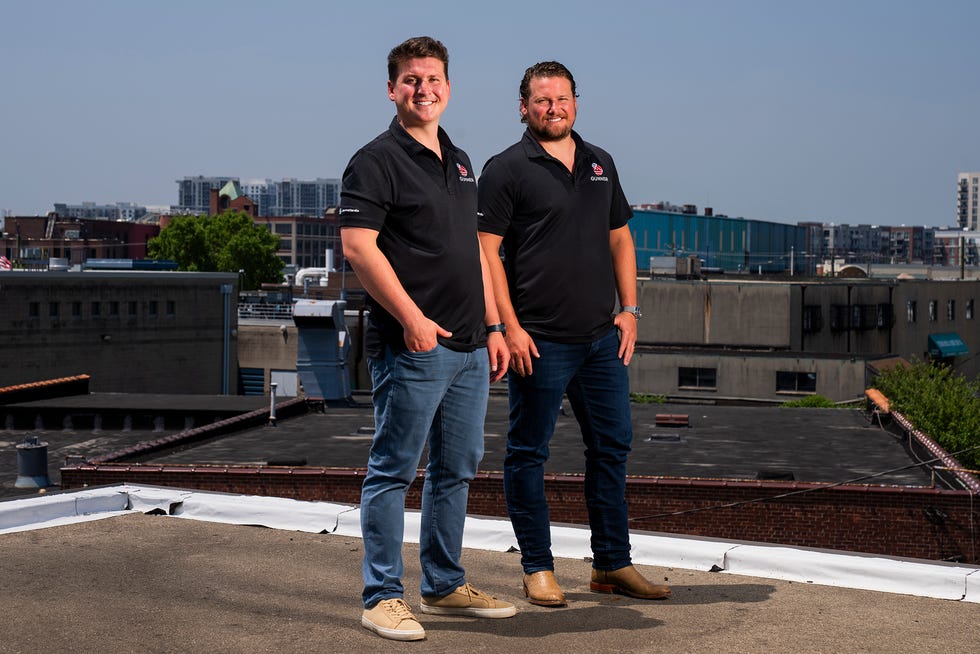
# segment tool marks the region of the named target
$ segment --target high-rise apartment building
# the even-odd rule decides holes
[[[853,225],[829,223],[823,223],[822,228],[822,241],[815,240],[811,248],[811,253],[824,257],[841,257],[857,261],[869,261],[873,262],[884,261],[890,256],[891,227],[866,224]],[[811,225],[821,225],[816,223],[799,223],[812,229]]]
[[[293,178],[283,178],[282,180],[262,179],[247,180],[239,185],[243,194],[248,196],[257,206],[259,216],[303,216],[322,217],[327,208],[339,206],[341,180],[318,178],[314,180],[300,180]],[[180,212],[207,214],[209,193],[212,188],[219,190],[229,181],[239,182],[238,178],[198,177],[187,177],[178,181],[180,206],[191,208]],[[203,201],[203,207],[198,203]]]
[[[277,187],[276,202],[269,215],[290,216],[302,215],[317,216],[322,216],[326,208],[338,206],[340,193],[341,180],[319,178],[310,181],[285,178],[275,183]]]
[[[278,214],[273,213],[273,207],[276,205],[277,187],[276,183],[270,179],[257,179],[253,180],[246,180],[241,184],[242,192],[256,203],[259,216],[272,216]]]
[[[230,181],[239,182],[238,177],[211,177],[198,176],[194,177],[185,177],[181,180],[176,180],[178,187],[178,204],[171,207],[171,214],[182,214],[207,215],[210,208],[210,193],[212,189],[219,190]]]
[[[978,221],[978,207],[980,207],[980,172],[964,172],[958,174],[957,195],[957,224],[961,229],[974,230],[980,229],[980,221]]]

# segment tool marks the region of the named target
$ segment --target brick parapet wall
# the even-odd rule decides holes
[[[11,404],[19,402],[27,402],[76,395],[85,395],[89,393],[90,375],[81,374],[74,376],[29,383],[0,387],[0,404]]]
[[[965,468],[962,463],[948,452],[937,442],[927,434],[915,428],[914,424],[900,412],[891,410],[889,399],[877,389],[870,388],[865,391],[871,409],[879,415],[888,416],[894,421],[894,425],[889,425],[890,431],[899,432],[912,437],[920,447],[937,460],[942,463],[946,470],[964,487],[975,493],[980,493],[980,479]],[[943,474],[943,478],[951,476]]]
[[[632,529],[927,559],[979,563],[976,543],[980,524],[980,502],[975,505],[969,492],[917,487],[868,486],[749,481],[632,477],[626,481]],[[122,483],[150,484],[229,493],[284,497],[302,500],[358,504],[364,469],[134,464],[81,464],[60,470],[64,489]],[[546,489],[553,522],[587,524],[582,475],[548,475]],[[501,472],[481,472],[470,486],[468,514],[502,517],[506,515]],[[416,510],[420,507],[421,474],[409,490],[406,506]]]

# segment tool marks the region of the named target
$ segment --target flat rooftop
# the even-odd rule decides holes
[[[554,525],[557,576],[569,599],[568,608],[533,607],[521,597],[519,554],[510,550],[506,521],[468,518],[462,559],[471,583],[519,606],[517,617],[500,621],[421,615],[428,640],[406,646],[383,640],[359,626],[361,546],[356,508],[273,498],[254,498],[149,487],[111,487],[0,502],[0,603],[13,609],[0,627],[0,651],[147,652],[337,651],[368,652],[408,646],[426,652],[683,652],[973,651],[980,639],[975,603],[980,600],[980,568],[660,535],[644,532],[634,533],[634,557],[643,573],[672,585],[673,597],[663,601],[646,601],[589,592],[588,530]],[[408,516],[404,551],[406,600],[417,609],[419,576],[416,513]],[[71,506],[79,517],[29,524],[53,515],[58,504]],[[868,590],[883,582],[905,584],[897,593]],[[4,530],[27,514],[28,525]]]
[[[863,483],[922,486],[931,484],[931,473],[907,453],[906,444],[858,410],[722,406],[710,405],[633,403],[634,443],[628,466],[629,475],[735,479],[757,479],[761,475],[791,475],[794,481]],[[319,467],[365,467],[374,426],[370,396],[357,394],[354,407],[327,407],[324,411],[276,421],[278,425],[254,427],[188,447],[149,455],[143,462],[213,464],[299,463]],[[17,473],[16,446],[32,435],[48,444],[49,476],[54,484],[60,484],[58,469],[68,456],[92,458],[174,433],[177,429],[96,430],[59,424],[34,430],[0,429],[0,497],[24,496],[35,492],[12,487]],[[56,408],[92,413],[102,410],[187,413],[223,408],[245,411],[268,406],[269,398],[94,394],[17,404],[40,414]],[[566,401],[552,441],[548,473],[584,473],[583,447],[578,427]],[[486,423],[485,453],[480,471],[502,471],[508,419],[507,394],[491,392]],[[689,426],[657,426],[656,415],[665,413],[687,415]]]
[[[178,430],[105,430],[62,425],[0,430],[0,577],[0,602],[16,609],[0,628],[0,651],[167,652],[315,651],[385,651],[398,645],[367,632],[359,625],[362,553],[356,506],[221,494],[170,488],[101,488],[64,492],[14,488],[17,444],[30,434],[49,444],[49,475],[58,484],[58,467],[67,455],[94,458]],[[588,529],[553,524],[558,578],[571,601],[566,609],[548,609],[527,604],[521,595],[519,555],[507,520],[469,516],[463,560],[470,582],[518,605],[519,615],[506,621],[423,616],[428,640],[412,646],[427,652],[490,651],[550,652],[575,649],[592,652],[735,651],[746,652],[907,651],[915,649],[972,650],[980,639],[975,604],[980,601],[980,567],[634,531],[634,561],[649,576],[672,584],[672,599],[652,602],[589,593]],[[633,404],[635,439],[629,474],[755,479],[760,471],[791,472],[796,480],[928,485],[931,476],[912,461],[902,442],[857,410],[787,409],[676,404]],[[308,466],[364,467],[374,424],[368,396],[356,396],[356,404],[282,420],[146,459],[156,463],[261,463],[304,460]],[[94,395],[18,405],[39,414],[71,404],[84,414],[129,407],[134,411],[185,412],[190,421],[204,409],[220,409],[225,399],[180,396],[112,397]],[[549,472],[582,472],[582,447],[574,417],[562,415],[552,445]],[[501,470],[507,423],[507,396],[494,392],[489,401],[483,471]],[[417,609],[419,573],[416,526],[405,530],[406,598]],[[266,407],[269,398],[226,398],[233,411]],[[656,425],[657,413],[687,414],[690,427]],[[89,505],[125,497],[116,508]]]

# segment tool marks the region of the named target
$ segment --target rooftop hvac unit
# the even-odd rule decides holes
[[[696,256],[691,255],[683,258],[679,257],[677,259],[676,273],[678,278],[684,279],[695,278],[700,278],[701,274],[701,262]]]
[[[343,301],[313,300],[296,300],[293,310],[293,320],[297,327],[297,370],[306,395],[309,399],[329,401],[347,401],[352,397],[347,362],[350,347],[350,336],[345,326],[344,313],[347,303]]]
[[[675,256],[650,256],[650,277],[663,276],[671,276],[676,275],[677,269],[677,261]]]

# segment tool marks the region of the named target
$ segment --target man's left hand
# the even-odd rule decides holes
[[[487,350],[491,369],[490,382],[493,383],[501,379],[507,373],[510,357],[510,353],[503,336],[500,332],[491,332],[487,338]]]
[[[634,353],[637,334],[637,320],[634,314],[627,312],[620,312],[614,319],[614,323],[620,332],[620,343],[618,355],[623,361],[624,365],[629,365],[631,359]]]

